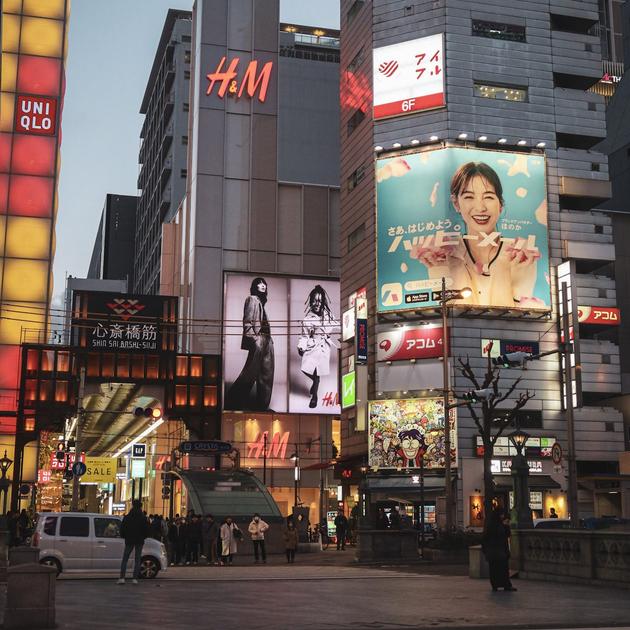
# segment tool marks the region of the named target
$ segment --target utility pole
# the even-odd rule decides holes
[[[81,461],[81,432],[85,411],[83,407],[83,403],[86,371],[85,367],[80,367],[80,378],[77,405],[77,418],[75,440],[75,463]],[[72,499],[71,504],[71,511],[75,512],[78,511],[80,484],[80,480],[77,475],[73,475]]]
[[[571,362],[571,347],[567,291],[568,287],[566,282],[562,282],[562,323],[565,393],[565,411],[567,423],[568,451],[567,455],[568,465],[568,500],[571,522],[571,526],[575,528],[579,526],[579,515],[577,481],[577,471],[575,447],[575,438],[573,404],[573,388]]]
[[[445,518],[446,529],[449,533],[453,529],[452,496],[451,455],[450,417],[449,406],[449,367],[448,363],[449,349],[449,344],[446,287],[446,278],[442,276],[442,297],[441,301],[443,350],[443,394],[445,461],[445,498],[446,520]]]

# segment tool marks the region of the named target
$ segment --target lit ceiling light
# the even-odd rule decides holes
[[[297,28],[294,26],[287,26],[285,30],[286,30],[286,32],[294,33],[297,32]]]
[[[137,443],[152,432],[156,430],[159,426],[165,422],[164,418],[162,418],[153,423],[132,440],[129,442],[113,455],[112,456],[114,459],[118,457],[127,450],[131,449],[133,445]]]
[[[313,31],[313,34],[317,36],[318,37],[324,36],[326,32],[320,29],[317,29]]]
[[[507,143],[507,139],[505,138],[501,138],[498,140],[498,144],[503,144]]]
[[[394,142],[396,143],[393,143],[392,147],[396,149],[401,148],[402,144],[398,142]]]
[[[430,136],[430,141],[434,142],[439,140],[439,136],[435,135],[431,135],[433,136]]]
[[[478,137],[478,139],[480,142],[484,142],[488,140],[487,136],[483,135],[482,135]]]
[[[463,140],[465,140],[468,136],[468,134],[466,133],[461,133],[458,135],[458,139]]]
[[[419,144],[421,142],[417,139],[412,139],[410,144],[415,146]]]
[[[383,150],[383,147],[379,145],[375,145],[377,146],[374,146],[374,151],[379,152]]]
[[[518,147],[519,146],[525,146],[527,143],[527,141],[523,139],[522,139],[517,142]]]
[[[544,148],[546,145],[546,143],[544,142],[540,142],[535,146],[538,148]]]

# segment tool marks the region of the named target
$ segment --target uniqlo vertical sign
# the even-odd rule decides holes
[[[56,131],[56,117],[57,103],[55,98],[32,96],[18,95],[17,98],[15,120],[15,130],[19,132],[40,135],[55,135]]]
[[[361,364],[366,363],[368,358],[368,342],[367,319],[357,319],[356,324],[356,363]]]
[[[444,55],[443,34],[437,34],[397,44],[373,49],[373,115],[375,120],[418,112],[445,106]]]

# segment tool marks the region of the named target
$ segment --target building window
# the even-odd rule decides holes
[[[188,137],[189,136],[185,135],[181,137],[182,143],[182,145],[187,146],[188,144]]]
[[[189,103],[183,103],[183,112],[189,112]]]
[[[355,56],[347,67],[347,73],[354,73],[362,63],[364,59],[364,48],[362,47]]]
[[[479,20],[472,20],[472,34],[476,36],[518,42],[526,42],[526,30],[524,26]]]
[[[357,109],[347,122],[347,135],[350,136],[353,132],[360,124],[365,118],[365,112],[361,109]]]
[[[190,78],[190,72],[189,70],[185,70],[184,73],[184,78],[185,80],[189,80]]]
[[[365,239],[365,223],[362,224],[350,233],[347,240],[348,246],[348,253],[352,250]]]
[[[348,188],[349,191],[353,190],[360,182],[365,176],[365,172],[366,170],[364,165],[361,165],[347,178]]]
[[[347,25],[351,23],[352,21],[364,6],[365,2],[364,0],[356,0],[351,6],[346,15]]]
[[[523,102],[528,100],[528,91],[526,87],[499,85],[494,85],[474,82],[474,95],[480,97],[498,100],[522,101]]]
[[[191,52],[190,50],[186,50],[184,53],[184,59],[185,63],[190,63],[191,59]]]
[[[182,169],[181,168],[180,173],[181,178],[186,178],[187,176],[187,169]]]
[[[191,36],[187,35],[183,35],[181,39],[182,42],[191,42]]]

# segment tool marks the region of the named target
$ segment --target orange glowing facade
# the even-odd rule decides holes
[[[46,342],[52,284],[52,262],[54,254],[54,228],[57,209],[57,182],[59,171],[59,148],[61,137],[61,116],[64,87],[64,63],[67,47],[67,21],[69,13],[69,0],[2,0],[0,108],[0,432],[11,433],[15,431],[15,415],[19,374],[20,343],[24,341]]]

